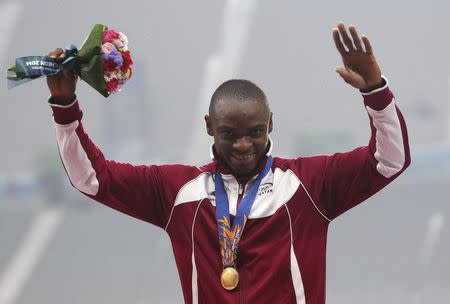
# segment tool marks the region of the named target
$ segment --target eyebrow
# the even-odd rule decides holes
[[[266,128],[266,124],[258,124],[258,125],[251,127],[251,129],[264,128]]]
[[[236,128],[226,125],[222,125],[222,126],[217,127],[218,131],[227,130],[235,130],[240,128]],[[255,129],[266,128],[266,125],[264,124],[258,124],[254,126],[252,126],[246,129]]]

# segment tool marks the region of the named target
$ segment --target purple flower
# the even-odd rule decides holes
[[[102,57],[104,61],[110,61],[114,62],[117,67],[120,68],[123,64],[123,59],[121,54],[114,45],[105,43],[102,47],[102,51],[103,51]]]

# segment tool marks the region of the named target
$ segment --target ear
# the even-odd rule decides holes
[[[213,132],[211,119],[209,115],[205,115],[204,117],[206,125],[207,134],[211,136],[214,136],[214,132]]]
[[[273,129],[273,114],[271,111],[270,113],[269,128],[268,133],[271,133]]]

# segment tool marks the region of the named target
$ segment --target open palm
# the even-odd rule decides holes
[[[337,28],[333,28],[333,37],[336,47],[340,54],[341,54],[344,66],[338,67],[336,68],[336,72],[348,83],[354,87],[364,91],[377,86],[382,82],[380,68],[374,56],[370,42],[366,36],[359,37],[355,27],[351,25],[349,26],[350,38],[343,23],[338,23]]]

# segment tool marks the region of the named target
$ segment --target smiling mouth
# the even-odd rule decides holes
[[[250,159],[256,156],[256,154],[254,153],[250,154],[246,154],[242,155],[233,154],[232,157],[238,160],[245,160]]]

